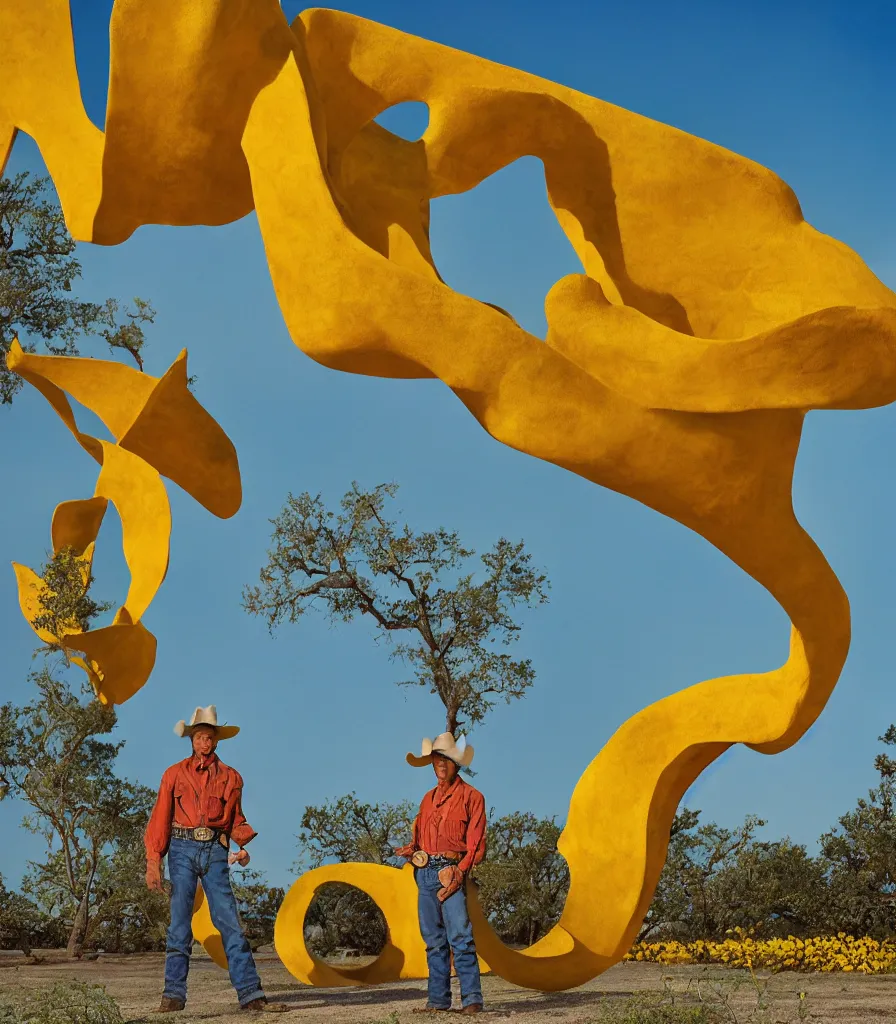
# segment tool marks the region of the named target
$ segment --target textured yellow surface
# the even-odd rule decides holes
[[[642,502],[699,533],[768,589],[793,623],[790,657],[775,671],[707,680],[646,708],[621,726],[576,784],[560,844],[573,878],[562,920],[545,939],[522,953],[502,946],[471,899],[478,948],[492,970],[519,984],[554,990],[582,983],[624,956],[646,911],[664,860],[671,821],[681,796],[701,771],[734,742],[772,755],[795,743],[817,718],[837,681],[849,646],[849,608],[836,577],[791,510],[792,473],[806,410],[880,406],[896,398],[896,298],[850,249],[806,224],[792,190],[770,171],[727,150],[556,84],[342,13],[311,9],[288,27],[275,0],[117,0],[111,26],[112,73],[105,137],[89,124],[80,103],[66,3],[62,0],[0,0],[5,47],[0,57],[0,156],[20,128],[35,135],[55,179],[70,228],[81,239],[111,245],[144,223],[219,224],[256,209],[279,302],[296,345],[324,365],[354,373],[442,380],[490,435],[505,443]],[[546,298],[547,342],[526,333],[504,311],[454,292],[441,282],[428,246],[428,204],[433,197],[465,191],[523,154],[543,160],[549,200],[585,271],[558,281]],[[277,949],[296,977],[313,984],[359,984],[424,973],[410,873],[371,865],[341,865],[309,872],[289,892],[277,922]],[[302,934],[304,913],[316,887],[334,879],[359,885],[377,898],[390,924],[390,942],[377,962],[361,971],[325,966],[309,955]],[[407,143],[371,122],[384,108],[411,99],[429,104],[430,124],[421,141]]]
[[[28,354],[14,340],[7,360],[8,366],[37,388],[47,399],[77,440],[101,466],[93,498],[62,502],[53,515],[51,534],[54,554],[68,547],[83,561],[85,579],[89,577],[95,543],[109,502],[113,503],[121,519],[124,556],[132,578],[129,590],[111,625],[83,633],[76,621],[58,637],[43,629],[34,629],[44,643],[60,643],[69,651],[79,651],[85,656],[72,659],[86,671],[99,698],[105,703],[122,704],[147,682],[155,661],[156,639],[140,622],[166,576],[171,526],[170,505],[160,473],[174,480],[215,514],[226,518],[237,511],[242,496],[236,451],[216,422],[202,408],[186,386],[186,353],[182,353],[161,380],[114,361]],[[14,563],[21,609],[30,624],[40,613],[40,594],[46,585],[30,568]],[[115,444],[79,432],[67,394],[98,415],[116,439]]]
[[[205,898],[201,883],[197,888],[194,900],[194,909],[191,923],[194,939],[199,942],[217,965],[223,969],[227,969],[228,963],[221,935],[212,921],[209,905]]]

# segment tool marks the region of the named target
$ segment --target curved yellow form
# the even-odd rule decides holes
[[[275,945],[280,959],[293,975],[317,986],[330,987],[388,982],[400,978],[426,977],[427,969],[425,945],[421,936],[416,915],[407,914],[408,905],[416,907],[417,889],[411,864],[400,870],[376,864],[352,864],[350,880],[345,877],[345,865],[323,866],[305,873],[289,890],[281,907],[275,925]],[[389,931],[384,949],[372,963],[355,967],[337,968],[316,958],[308,951],[303,938],[303,927],[296,928],[296,922],[303,923],[309,906],[320,888],[330,883],[347,881],[361,889],[373,899],[389,923]],[[470,893],[471,916],[483,918],[473,886]],[[480,966],[484,972],[491,969],[481,955]],[[194,915],[194,934],[196,934],[196,919]]]
[[[67,547],[72,548],[75,554],[80,556],[92,545],[99,532],[109,500],[101,495],[88,499],[79,499],[67,501],[59,504],[54,511],[51,528],[51,534],[53,550],[57,552]]]
[[[187,385],[187,351],[182,351],[162,379],[113,361],[73,357],[42,356],[24,352],[17,340],[13,341],[6,365],[40,390],[85,449],[102,465],[98,440],[78,431],[67,394],[96,414],[116,439],[117,447],[132,452],[162,475],[174,481],[216,516],[229,519],[241,505],[241,483],[236,452],[229,438],[191,393]]]
[[[79,239],[114,244],[144,223],[219,224],[256,210],[278,299],[296,345],[326,366],[354,373],[443,380],[492,437],[644,503],[701,534],[771,592],[793,622],[790,657],[777,671],[707,680],[648,707],[622,726],[586,770],[573,793],[560,847],[570,864],[571,891],[558,927],[528,951],[504,948],[471,898],[477,945],[493,971],[517,983],[551,990],[581,984],[621,958],[629,947],[656,886],[676,805],[702,769],[734,742],[772,754],[794,744],[819,715],[838,679],[849,645],[849,609],[842,587],[791,509],[792,474],[806,410],[874,407],[896,399],[896,298],[849,248],[808,226],[791,189],[764,167],[712,144],[556,84],[339,12],[312,9],[287,26],[276,0],[116,1],[111,26],[111,74],[106,136],[98,137],[80,106],[65,0],[0,0],[6,48],[0,68],[0,156],[19,128],[34,133],[56,181],[69,226]],[[428,244],[429,201],[467,190],[523,154],[542,159],[550,202],[585,271],[560,280],[546,298],[547,342],[526,333],[501,309],[456,293],[441,281]],[[289,892],[277,922],[277,948],[296,977],[313,984],[362,984],[425,973],[410,872],[368,865],[338,865],[308,873]],[[372,893],[390,922],[389,945],[373,966],[350,970],[320,964],[305,949],[302,920],[315,890],[327,881],[349,882]],[[148,412],[163,387],[155,384],[142,414],[125,428],[129,407],[108,393],[112,377],[76,384],[102,406],[119,444],[175,480],[174,418]],[[385,108],[410,99],[428,103],[431,123],[420,141],[407,143],[372,122]],[[75,365],[31,378],[98,462],[106,456],[98,441],[78,434],[61,388],[75,394]],[[196,928],[210,946],[215,938],[199,907]],[[195,495],[213,507],[213,473]],[[182,371],[171,369],[171,387],[184,398]],[[202,458],[220,455],[210,440]]]
[[[132,578],[129,590],[111,625],[84,633],[75,621],[57,637],[45,629],[35,630],[45,643],[56,643],[86,656],[72,659],[85,671],[101,702],[122,705],[147,682],[156,658],[156,639],[140,622],[166,576],[168,564],[171,526],[170,506],[160,472],[174,480],[210,510],[221,517],[233,515],[240,505],[241,489],[236,453],[228,438],[187,389],[186,354],[182,353],[161,380],[112,361],[27,354],[14,340],[6,363],[41,391],[82,446],[101,466],[93,498],[62,502],[54,513],[51,534],[54,554],[67,547],[84,560],[85,579],[89,578],[94,546],[109,501],[115,505],[121,519],[124,554]],[[14,563],[22,612],[31,625],[40,613],[40,590],[46,585],[33,571]],[[117,439],[115,444],[79,432],[67,393],[97,414]]]
[[[221,935],[215,926],[211,918],[210,908],[205,896],[201,883],[197,888],[191,922],[194,939],[200,943],[209,955],[220,968],[227,969],[228,963]]]

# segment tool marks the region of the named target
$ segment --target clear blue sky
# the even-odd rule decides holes
[[[702,540],[651,510],[493,442],[440,383],[378,380],[331,372],[305,358],[286,334],[272,291],[254,218],[220,229],[143,228],[118,249],[82,247],[85,296],[148,297],[159,312],[146,369],[159,375],[186,345],[200,398],[229,433],[241,455],[245,500],[236,518],[221,523],[170,484],[174,522],[170,574],[145,619],[159,640],[159,659],[150,684],[121,710],[122,772],[152,785],[188,748],[172,734],[173,722],[210,701],[244,730],[221,751],[246,777],[245,810],[260,835],[253,845],[254,865],[286,883],[303,806],[353,790],[366,801],[418,798],[430,777],[406,767],[403,753],[442,728],[442,708],[431,695],[394,688],[399,673],[365,623],[332,630],[313,616],[273,638],[240,607],[240,591],[264,562],[270,526],[288,491],[321,491],[334,502],[351,483],[400,482],[400,506],[414,527],[449,526],[481,550],[501,535],[523,539],[553,580],[552,603],[528,616],[519,652],[534,659],[538,680],[527,700],[499,708],[476,734],[478,783],[497,812],[525,809],[562,818],[577,777],[618,725],[649,702],[706,677],[774,668],[787,657],[788,623],[769,595]],[[448,5],[370,0],[349,5],[353,12],[555,80],[727,146],[772,168],[795,188],[809,221],[855,248],[886,283],[896,287],[896,205],[893,192],[896,17],[886,1],[728,4],[634,0],[624,4],[458,0]],[[707,817],[732,826],[752,811],[769,819],[768,832],[811,844],[872,782],[876,738],[896,716],[892,645],[896,612],[893,451],[896,410],[810,415],[796,472],[795,508],[843,580],[853,604],[855,641],[841,683],[819,723],[797,747],[771,759],[737,747],[702,777],[686,799]],[[433,252],[450,285],[508,308],[529,330],[544,333],[543,297],[557,278],[580,268],[548,208],[540,164],[524,159],[465,196],[439,200],[433,205]],[[49,544],[50,517],[57,501],[91,495],[97,470],[36,391],[24,391],[12,411],[0,410],[4,469],[0,524],[0,561],[39,565]],[[79,62],[87,111],[102,125],[108,69],[108,0],[72,0]],[[0,572],[1,697],[25,702],[33,637],[19,613],[11,568]],[[128,586],[114,515],[107,516],[95,565],[97,595],[120,603]],[[15,882],[41,843],[18,828],[23,807],[0,803],[1,871]],[[35,145],[21,137],[9,170],[42,168]],[[408,131],[420,126],[415,112],[394,111],[386,123]]]

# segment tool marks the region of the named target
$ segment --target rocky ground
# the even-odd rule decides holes
[[[896,975],[866,977],[847,974],[761,976],[758,985],[766,987],[767,1012],[757,1013],[757,989],[747,972],[682,967],[672,968],[640,964],[620,964],[583,987],[563,993],[541,993],[520,989],[492,976],[482,979],[489,1021],[586,1023],[603,1019],[602,1006],[619,1005],[637,993],[663,993],[664,984],[686,999],[694,998],[698,982],[705,996],[713,1001],[728,1000],[730,1022],[773,1024],[804,1019],[842,1024],[868,1024],[896,1019]],[[261,1019],[332,1024],[404,1024],[429,1019],[412,1013],[425,1002],[425,983],[412,981],[365,989],[320,990],[301,985],[286,972],[274,953],[260,953],[257,958],[268,997],[288,1004],[290,1012],[284,1015],[266,1015]],[[98,960],[73,963],[56,954],[40,954],[44,961],[30,964],[21,954],[0,954],[0,992],[17,993],[67,979],[101,983],[118,1002],[127,1022],[160,1020],[149,1015],[159,1002],[164,958],[160,953],[131,956],[100,956]],[[168,1020],[177,1024],[232,1018],[245,1023],[246,1014],[240,1014],[226,974],[202,953],[196,953],[191,976],[188,1010]],[[799,1015],[801,991],[806,993],[802,1019]]]

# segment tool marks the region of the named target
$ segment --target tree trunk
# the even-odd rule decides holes
[[[457,708],[446,707],[446,731],[456,738],[457,720],[459,709]]]
[[[32,950],[29,939],[28,934],[24,929],[18,933],[17,938],[18,944],[20,949],[26,957],[31,957],[32,953]]]
[[[80,958],[83,951],[83,945],[87,931],[88,921],[89,895],[85,894],[78,907],[69,937],[67,947],[67,955],[71,958]]]

